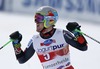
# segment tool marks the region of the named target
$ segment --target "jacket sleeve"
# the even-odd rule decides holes
[[[76,37],[73,35],[68,31],[63,30],[63,34],[66,42],[72,46],[73,47],[78,49],[82,51],[86,51],[88,47],[87,44],[87,42],[83,35],[78,35],[80,36]]]
[[[24,63],[30,59],[33,55],[35,52],[34,48],[33,47],[33,42],[29,42],[28,47],[24,50],[26,51],[22,51],[22,50],[21,48],[21,53],[20,54],[16,54],[16,57],[20,64]]]

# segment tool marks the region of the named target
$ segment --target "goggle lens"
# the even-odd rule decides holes
[[[44,19],[44,16],[40,14],[36,14],[35,17],[35,22],[38,23],[42,23]]]

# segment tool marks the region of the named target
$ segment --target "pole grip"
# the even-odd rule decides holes
[[[75,31],[80,33],[86,36],[91,39],[100,44],[100,41],[99,41],[88,35],[84,33],[77,29],[75,29]]]

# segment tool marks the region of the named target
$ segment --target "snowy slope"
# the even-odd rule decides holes
[[[22,33],[23,37],[23,39],[21,43],[22,43],[22,49],[24,50],[27,45],[28,42],[33,35],[37,33],[35,30],[35,24],[33,20],[33,16],[24,15],[10,14],[2,12],[0,12],[0,40],[1,38],[0,42],[0,46],[4,45],[8,40],[9,42],[9,35],[13,32],[17,30],[21,33]],[[86,37],[86,38],[88,42],[88,47],[89,47],[87,51],[83,52],[71,47],[70,46],[71,58],[72,64],[75,68],[76,69],[100,69],[100,44],[97,43],[90,39]],[[24,64],[19,64],[16,59],[15,57],[13,48],[11,43],[5,47],[1,50],[0,51],[0,69],[42,69],[42,67],[38,59],[36,54],[27,62]],[[97,25],[86,22],[79,21],[75,20],[83,27],[81,28],[83,32],[87,34],[100,41],[99,38],[100,40],[100,34],[99,29],[100,31],[100,25]],[[74,20],[67,20],[67,19],[65,20],[59,19],[57,24],[56,25],[57,28],[60,28],[65,29],[65,25],[70,21],[76,21]]]

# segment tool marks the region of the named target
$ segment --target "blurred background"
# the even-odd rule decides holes
[[[74,21],[78,22],[81,26],[82,32],[84,32],[90,36],[100,41],[100,4],[100,0],[0,0],[0,47],[6,43],[8,40],[9,42],[9,35],[13,32],[17,30],[18,31],[23,34],[22,47],[23,51],[26,47],[28,43],[28,42],[34,34],[37,34],[35,27],[34,18],[34,14],[39,7],[44,6],[51,6],[55,8],[58,12],[59,16],[59,20],[57,22],[56,26],[57,28],[66,29],[65,27],[68,22],[72,22]],[[100,69],[100,44],[92,40],[87,37],[86,38],[88,42],[89,49],[85,52],[82,52],[78,50],[71,47],[70,48],[71,56],[71,60],[72,64],[75,68],[76,69]],[[20,64],[18,63],[14,54],[14,51],[11,43],[9,44],[1,50],[0,51],[0,69],[43,69],[40,63],[40,62],[37,57],[36,52],[35,54],[29,61],[24,64]]]

